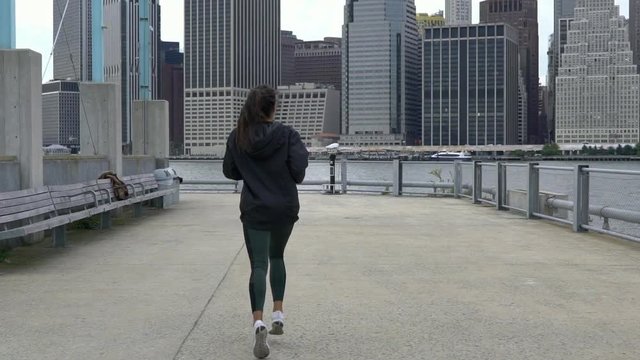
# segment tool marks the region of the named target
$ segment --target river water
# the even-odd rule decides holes
[[[605,205],[628,210],[640,211],[640,176],[604,174],[590,174],[590,204]],[[453,182],[453,164],[433,162],[403,162],[403,181],[408,182],[429,182],[434,181]],[[224,180],[221,161],[171,161],[171,166],[175,168],[180,176],[187,180]],[[347,176],[349,180],[393,181],[392,162],[384,161],[348,161]],[[540,170],[540,191],[567,195],[571,201],[574,197],[574,175],[573,171]],[[508,167],[507,172],[507,189],[512,190],[526,189],[527,177],[527,169],[520,167]],[[307,171],[306,180],[329,182],[329,161],[312,161]],[[607,169],[619,169],[640,171],[640,162],[591,162],[586,164],[592,168]],[[483,187],[495,187],[497,183],[497,168],[483,166]],[[611,220],[610,225],[613,230],[640,236],[640,227]],[[466,163],[463,167],[463,184],[472,184],[472,163]],[[564,167],[575,167],[578,162],[540,162],[541,165]],[[429,189],[406,189],[404,190],[419,193],[428,193],[434,191]],[[349,187],[354,190],[374,190],[382,192],[384,188],[375,188]],[[340,179],[340,163],[338,162],[336,169],[337,183]],[[185,189],[203,189],[206,187],[184,185]],[[303,188],[307,190],[319,190],[318,186]],[[602,224],[601,219],[593,219],[595,225]],[[440,180],[435,174],[440,172]]]

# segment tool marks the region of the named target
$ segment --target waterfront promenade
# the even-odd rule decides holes
[[[594,234],[578,234],[559,226],[472,204],[465,200],[379,196],[340,196],[302,195],[301,221],[296,228],[286,254],[289,280],[285,305],[288,316],[284,337],[271,337],[272,359],[387,359],[595,360],[640,358],[639,328],[640,320],[640,246]],[[53,249],[44,245],[15,249],[8,264],[0,264],[0,359],[33,359],[203,359],[232,360],[253,358],[247,285],[249,270],[238,218],[238,195],[183,194],[181,204],[169,210],[148,210],[142,219],[123,220],[107,231],[72,231],[67,249]]]

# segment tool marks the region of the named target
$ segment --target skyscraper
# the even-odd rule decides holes
[[[551,93],[549,106],[552,110],[547,114],[549,118],[547,122],[549,134],[552,135],[555,133],[555,95],[555,80],[557,76],[564,47],[567,42],[569,26],[573,19],[576,0],[554,0],[554,33],[550,45],[548,54],[549,62],[547,76],[547,90]]]
[[[261,84],[277,86],[280,81],[280,0],[184,0],[185,28],[185,150],[187,154],[219,155],[223,153],[227,137],[234,127],[249,89]]]
[[[80,97],[78,81],[53,81],[42,85],[43,129],[43,146],[56,145],[62,145],[77,150],[79,149],[80,121]]]
[[[60,31],[53,57],[53,69],[54,79],[64,80],[91,81],[92,77],[91,38],[91,1],[83,0],[70,0],[61,29],[60,26],[61,22],[67,0],[53,0],[53,35],[55,39],[59,27]]]
[[[184,127],[184,54],[179,51],[179,43],[175,42],[161,42],[160,59],[161,68],[160,71],[160,80],[159,98],[168,101],[169,105],[169,131],[170,151],[172,155],[183,155]]]
[[[343,27],[343,45],[342,128],[345,139],[348,143],[371,144],[419,144],[421,136],[419,77],[418,35],[416,21],[416,8],[413,0],[347,0],[345,7],[345,19]]]
[[[120,85],[122,98],[122,137],[123,144],[131,144],[131,118],[133,101],[140,99],[139,92],[139,71],[140,67],[139,42],[138,0],[104,0],[104,21],[105,25],[104,36],[104,73],[105,82],[112,82]],[[159,36],[160,32],[160,9],[158,0],[150,0],[150,24],[152,32],[151,41],[151,93],[152,99],[158,99],[158,90],[157,81],[158,77],[157,60]]]
[[[538,74],[539,56],[538,21],[537,0],[522,0],[514,1],[492,0],[485,0],[480,3],[480,23],[506,23],[517,29],[519,33],[519,46],[520,66],[525,82],[526,87],[528,130],[528,143],[539,143],[543,141],[545,132],[544,125],[538,122],[538,106],[539,78]]]
[[[301,41],[296,45],[295,54],[295,83],[313,83],[332,86],[337,90],[341,90],[342,82],[341,68],[342,64],[342,51],[340,38],[325,38],[324,40],[318,41]]]
[[[139,35],[138,0],[103,0],[104,18],[104,78],[106,82],[112,82],[120,85],[122,98],[123,144],[130,144],[131,114],[132,102],[139,99],[138,89],[139,67]],[[62,21],[66,0],[53,0],[54,26],[54,37],[61,22],[63,23],[54,52],[54,78],[62,80],[70,79],[80,81],[92,81],[92,73],[91,0],[70,0],[66,15]],[[160,8],[158,0],[149,0],[150,5],[151,47],[151,86],[152,98],[156,99],[158,95],[157,79],[158,79],[157,59],[160,28]]]
[[[296,73],[295,62],[296,62],[295,58],[296,46],[302,40],[298,40],[296,36],[290,31],[281,31],[281,80],[279,85],[292,85],[296,83],[295,75]]]
[[[323,134],[337,135],[340,130],[340,94],[337,90],[314,84],[298,84],[290,86],[282,86],[278,88],[278,110],[276,116],[276,120],[292,127],[298,131],[302,140],[307,146],[311,146],[313,137]]]
[[[516,144],[518,140],[517,114],[518,110],[518,31],[505,24],[480,25],[426,28],[423,48],[423,107],[424,145],[436,146],[455,145],[499,145]]]
[[[630,7],[629,30],[629,35],[631,43],[631,47],[634,54],[634,64],[640,68],[640,0],[629,0]]]
[[[614,0],[577,0],[574,19],[570,26],[568,41],[565,47],[558,76],[556,80],[556,143],[637,143],[640,139],[640,77],[634,64],[630,44],[628,37],[625,18],[620,16],[619,7],[614,4]]]
[[[445,7],[445,13],[446,25],[470,25],[472,22],[472,0],[446,0]]]
[[[435,13],[431,15],[427,13],[421,13],[417,14],[417,23],[419,34],[419,38],[422,39],[424,35],[424,30],[430,27],[445,26],[445,22],[444,11],[440,10],[441,11]]]

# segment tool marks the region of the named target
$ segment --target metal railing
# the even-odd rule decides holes
[[[640,202],[632,202],[633,209],[625,209],[612,204],[595,204],[590,202],[591,193],[590,182],[594,174],[601,174],[634,176],[640,190],[640,171],[612,169],[595,169],[585,165],[578,165],[571,167],[540,165],[536,163],[523,164],[493,163],[486,163],[474,162],[474,189],[482,189],[482,192],[474,191],[473,202],[493,205],[499,210],[515,210],[524,213],[528,219],[540,218],[568,225],[576,232],[592,231],[613,236],[640,243]],[[571,176],[571,192],[566,194],[550,193],[541,189],[541,170],[551,174],[558,173]],[[508,190],[506,171],[510,167],[519,167],[526,168],[526,188],[520,191],[527,197],[525,202],[511,199],[516,193]],[[483,186],[482,170],[488,167],[496,168],[497,175],[497,184],[493,187]],[[611,230],[610,220],[615,220],[628,224],[633,224],[635,232],[631,234],[618,230]],[[494,198],[490,201],[481,196],[485,194],[491,194]],[[602,227],[595,226],[596,218],[602,219]]]
[[[590,168],[586,165],[578,165],[573,167],[541,165],[537,163],[473,162],[439,162],[434,164],[453,167],[452,181],[404,181],[403,161],[395,159],[391,164],[391,180],[372,180],[348,179],[348,162],[345,158],[329,171],[335,175],[333,184],[328,180],[316,180],[306,181],[298,187],[300,191],[339,193],[369,193],[393,195],[445,196],[459,198],[469,198],[475,204],[490,205],[501,211],[510,210],[522,213],[529,219],[544,219],[568,225],[576,232],[592,231],[615,236],[640,243],[640,202],[632,203],[626,208],[613,204],[595,203],[590,202],[590,180],[594,175],[603,174],[610,176],[629,176],[638,181],[640,190],[640,171]],[[184,185],[213,186],[209,191],[224,192],[240,192],[242,187],[241,182],[226,180],[185,180]],[[548,180],[560,175],[566,177],[571,190],[564,192],[551,192],[546,188],[541,188],[541,172],[543,180]],[[513,188],[510,184],[514,179],[508,176],[509,169],[520,171],[520,179],[524,186]],[[631,233],[622,230],[612,229],[610,220],[633,225]],[[596,221],[601,221],[602,226],[597,226]]]

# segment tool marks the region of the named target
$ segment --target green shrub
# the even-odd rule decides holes
[[[559,145],[555,143],[550,143],[552,144],[545,144],[542,150],[542,155],[545,156],[557,156],[562,154]]]

